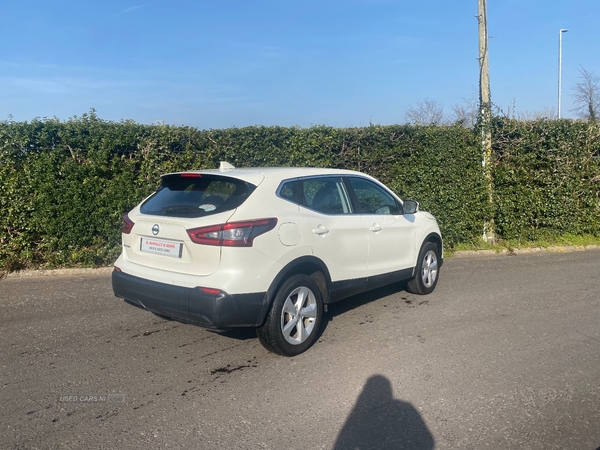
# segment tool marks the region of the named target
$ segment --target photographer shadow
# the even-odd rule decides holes
[[[334,450],[346,450],[385,449],[430,450],[434,448],[435,441],[433,437],[417,410],[410,403],[395,399],[394,400],[390,381],[382,375],[375,375],[368,379],[355,405],[340,432],[335,443]]]

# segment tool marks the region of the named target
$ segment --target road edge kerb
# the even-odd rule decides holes
[[[510,256],[523,254],[546,253],[563,253],[596,250],[600,250],[600,245],[589,245],[585,246],[554,246],[544,247],[528,248],[502,249],[501,251],[491,250],[486,250],[458,251],[453,253],[451,257],[460,257],[489,256]]]
[[[585,246],[552,246],[544,248],[527,248],[505,249],[500,251],[492,250],[485,250],[459,251],[453,252],[450,258],[462,258],[488,256],[509,256],[525,254],[544,253],[563,253],[596,250],[600,250],[600,245],[589,245]],[[108,267],[92,268],[72,268],[56,269],[26,270],[13,272],[5,274],[4,278],[29,278],[38,277],[61,276],[96,275],[110,274],[113,270],[113,266]],[[0,272],[0,280],[3,275]]]
[[[27,278],[38,277],[61,276],[90,275],[95,275],[110,274],[113,269],[112,265],[111,267],[89,268],[75,268],[53,269],[31,270],[27,270],[12,272],[5,275],[5,278]]]

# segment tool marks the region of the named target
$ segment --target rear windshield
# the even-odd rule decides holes
[[[143,214],[179,217],[199,217],[231,210],[242,204],[255,188],[256,186],[238,179],[216,175],[184,174],[174,174],[162,176],[162,183],[156,192],[142,204],[140,209]]]

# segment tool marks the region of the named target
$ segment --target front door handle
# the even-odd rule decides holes
[[[368,229],[373,232],[378,232],[382,230],[383,228],[378,224],[374,224]]]

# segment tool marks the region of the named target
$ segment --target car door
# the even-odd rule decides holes
[[[416,260],[414,216],[401,214],[401,206],[397,199],[386,189],[382,186],[369,179],[360,177],[348,177],[351,195],[356,204],[356,208],[368,229],[368,272],[370,277],[389,274],[413,267]]]
[[[342,177],[336,176],[320,176],[301,179],[301,212],[304,217],[313,250],[313,254],[326,264],[333,284],[332,289],[332,297],[338,295],[343,296],[364,290],[368,275],[367,259],[368,255],[368,232],[363,219],[360,215],[353,214],[352,207]]]

